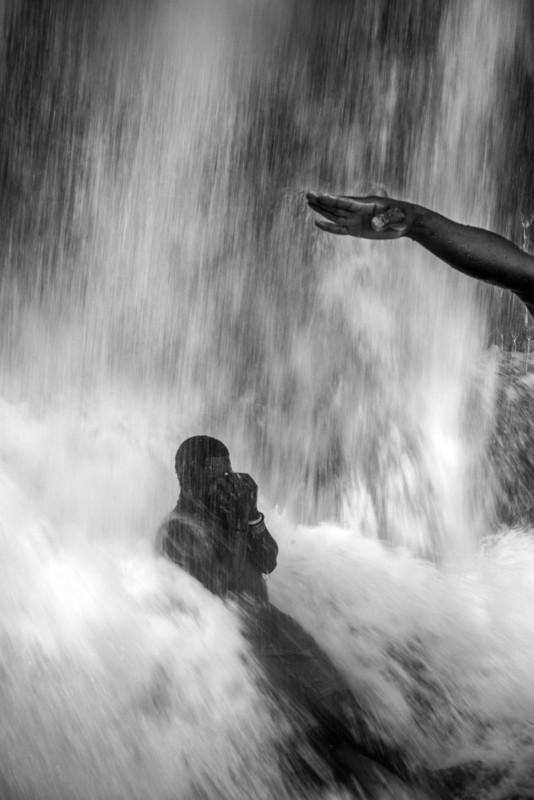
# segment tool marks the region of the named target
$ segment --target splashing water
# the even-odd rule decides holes
[[[0,434],[2,735],[0,739],[0,785],[5,798],[229,798],[310,796],[281,768],[280,751],[291,742],[292,728],[263,691],[233,610],[174,567],[154,558],[151,544],[159,521],[174,503],[173,453],[181,437],[210,432],[229,442],[235,468],[252,472],[258,480],[271,531],[280,544],[280,563],[269,584],[271,599],[309,629],[347,677],[376,731],[419,767],[441,768],[470,760],[482,764],[481,797],[533,796],[534,694],[530,666],[533,660],[534,548],[528,532],[513,531],[480,545],[494,524],[486,450],[494,427],[495,361],[485,353],[487,296],[405,241],[381,246],[320,238],[303,208],[306,187],[358,193],[374,182],[472,224],[490,224],[507,132],[501,113],[507,66],[523,40],[525,8],[521,2],[375,3],[221,2],[95,3],[90,14],[82,2],[33,4],[20,1],[4,12],[2,173],[4,177]]]

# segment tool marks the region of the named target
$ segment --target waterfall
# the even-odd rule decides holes
[[[496,540],[495,472],[487,453],[495,425],[496,365],[489,343],[502,294],[458,275],[410,242],[376,243],[328,237],[315,230],[305,204],[306,189],[362,195],[373,187],[429,206],[464,223],[510,229],[512,177],[526,166],[508,156],[516,134],[507,121],[519,63],[527,73],[530,12],[522,2],[357,0],[171,0],[85,3],[81,0],[13,0],[2,8],[1,259],[0,465],[2,589],[0,787],[5,798],[301,798],[305,791],[280,765],[280,749],[291,748],[292,727],[264,690],[232,609],[151,551],[157,523],[175,503],[174,452],[183,437],[206,432],[228,443],[234,467],[255,476],[270,529],[280,545],[280,564],[269,581],[271,599],[313,633],[352,685],[374,729],[419,767],[438,768],[471,759],[493,774],[494,798],[520,784],[532,787],[534,692],[531,675],[534,547],[525,531],[504,531]]]

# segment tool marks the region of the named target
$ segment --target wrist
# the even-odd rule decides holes
[[[439,216],[433,211],[420,205],[410,204],[409,209],[409,225],[404,236],[420,243],[420,239],[424,239],[432,230],[433,221]]]
[[[250,518],[248,524],[253,532],[259,532],[265,528],[264,521],[264,515],[260,512],[256,512],[256,513],[253,517],[251,520]]]

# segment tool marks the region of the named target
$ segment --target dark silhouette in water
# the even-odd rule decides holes
[[[185,569],[211,591],[222,597],[230,593],[246,596],[261,604],[268,601],[267,590],[263,576],[275,569],[278,547],[265,526],[263,515],[256,508],[257,487],[251,476],[233,472],[228,451],[222,442],[207,436],[196,436],[185,441],[176,453],[175,469],[182,488],[177,505],[160,530],[158,547],[165,555]]]
[[[307,632],[291,618],[270,604],[263,575],[275,569],[278,548],[257,508],[257,486],[249,475],[233,472],[227,447],[218,440],[205,436],[196,436],[185,441],[177,451],[175,466],[182,490],[175,508],[161,526],[157,538],[158,551],[186,570],[216,595],[236,599],[241,609],[244,633],[265,675],[267,690],[275,693],[306,733],[307,748],[296,757],[292,768],[318,784],[333,779],[358,792],[362,788],[371,798],[381,784],[392,782],[407,775],[402,759],[371,736],[366,728],[363,713],[350,689],[331,661]]]

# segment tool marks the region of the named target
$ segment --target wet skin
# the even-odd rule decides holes
[[[316,221],[316,226],[325,232],[374,240],[389,240],[408,237],[421,245],[450,266],[467,275],[512,291],[526,304],[534,315],[534,258],[506,239],[490,231],[457,223],[427,208],[401,200],[378,196],[356,197],[308,192],[307,199],[309,207],[328,221]]]

